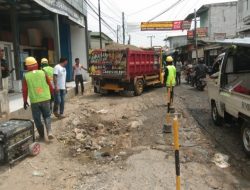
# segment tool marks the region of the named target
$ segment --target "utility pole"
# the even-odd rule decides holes
[[[122,12],[122,22],[123,36],[123,43],[125,46],[125,21],[124,12]]]
[[[117,43],[119,43],[119,35],[120,25],[117,25]]]
[[[98,7],[99,21],[99,31],[100,35],[99,33],[100,37],[100,49],[102,49],[102,37],[101,32],[102,34],[101,25],[101,11],[100,4],[100,0],[98,0]]]
[[[156,37],[153,35],[149,36],[146,37],[150,38],[150,45],[152,48],[152,39]]]
[[[196,8],[194,11],[194,16],[195,18],[194,22],[195,20],[194,36],[195,44],[196,58],[196,64],[198,64],[198,49],[197,45],[198,47],[197,42],[197,17],[196,19],[197,15]]]

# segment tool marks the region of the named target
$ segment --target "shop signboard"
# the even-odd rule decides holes
[[[141,31],[164,31],[177,30],[181,30],[190,29],[191,23],[191,21],[185,21],[182,20],[178,21],[168,21],[150,22],[141,22]]]
[[[202,38],[207,37],[208,32],[208,28],[206,27],[204,28],[197,28],[196,30],[196,34],[197,38]],[[190,40],[194,39],[194,30],[188,30],[187,33],[187,39]]]
[[[33,0],[45,8],[52,12],[63,15],[67,16],[68,18],[78,24],[83,27],[85,27],[84,19],[83,14],[81,14],[78,10],[73,8],[69,3],[63,0]]]
[[[217,40],[224,40],[226,37],[226,33],[214,33],[214,39]]]

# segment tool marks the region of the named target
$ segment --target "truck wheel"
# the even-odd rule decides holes
[[[134,85],[135,91],[135,95],[137,96],[141,95],[144,89],[144,87],[143,80],[139,79],[136,81],[135,87]]]
[[[249,157],[250,155],[250,122],[244,121],[244,122],[241,129],[242,142],[243,148],[245,152]]]
[[[211,116],[214,124],[218,126],[222,125],[221,124],[221,118],[219,114],[218,113],[217,106],[216,108],[216,103],[214,102],[212,102],[211,107]]]

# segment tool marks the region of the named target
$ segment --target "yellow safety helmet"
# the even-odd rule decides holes
[[[26,66],[30,66],[36,64],[37,64],[37,62],[35,58],[33,57],[27,57],[25,60],[25,64]]]
[[[48,64],[48,59],[46,58],[42,58],[41,60],[41,64]]]
[[[167,56],[166,61],[169,62],[173,62],[173,60],[172,56]]]

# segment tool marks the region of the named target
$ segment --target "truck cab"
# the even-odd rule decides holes
[[[241,135],[243,147],[246,153],[250,156],[250,39],[249,43],[243,42],[245,43],[239,43],[235,38],[235,43],[228,48],[225,53],[219,55],[220,63],[219,71],[218,71],[212,75],[208,83],[208,91],[209,99],[211,107],[211,116],[214,124],[220,126],[223,121],[227,123],[235,123],[241,127]]]

